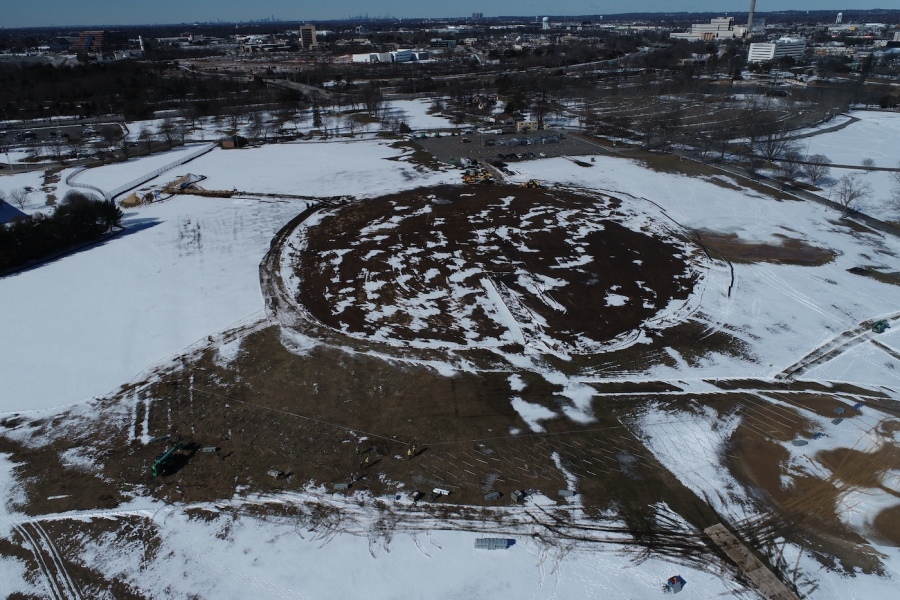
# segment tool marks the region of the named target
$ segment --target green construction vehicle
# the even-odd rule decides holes
[[[182,444],[178,443],[165,452],[157,456],[151,468],[152,477],[157,477],[167,469],[173,462],[175,453],[182,448]]]
[[[874,332],[880,334],[890,327],[887,320],[879,320],[873,325],[872,330]]]

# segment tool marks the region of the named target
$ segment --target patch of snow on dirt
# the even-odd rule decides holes
[[[526,387],[525,383],[521,376],[517,374],[513,374],[509,376],[508,380],[510,387],[514,391],[519,392],[523,391]]]
[[[217,348],[217,353],[216,362],[219,366],[226,367],[234,361],[240,355],[243,338],[239,337],[231,341],[220,344]]]
[[[617,294],[611,292],[606,294],[605,298],[605,302],[607,306],[623,306],[629,301],[629,297],[623,295]]]
[[[60,455],[60,461],[63,466],[69,467],[82,472],[89,473],[99,471],[99,466],[94,457],[89,454],[93,451],[85,447],[76,447],[63,451]]]
[[[540,425],[540,421],[552,419],[558,417],[555,412],[541,405],[528,402],[517,396],[511,399],[511,403],[513,408],[526,423],[533,432],[542,433],[546,431],[544,427]]]

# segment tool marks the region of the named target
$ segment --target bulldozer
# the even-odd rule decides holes
[[[542,188],[542,183],[535,179],[531,179],[527,181],[520,184],[521,187],[526,188]]]

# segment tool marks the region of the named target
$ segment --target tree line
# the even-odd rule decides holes
[[[95,196],[73,190],[68,192],[52,213],[48,215],[39,213],[6,226],[0,226],[0,271],[21,266],[84,243],[99,239],[115,228],[120,227],[123,213],[113,202],[99,199]]]

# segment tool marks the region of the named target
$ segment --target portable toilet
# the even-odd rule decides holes
[[[686,582],[679,574],[668,579],[666,586],[671,593],[677,593],[681,591],[686,583]]]

